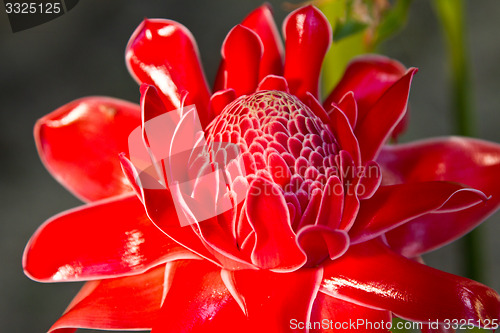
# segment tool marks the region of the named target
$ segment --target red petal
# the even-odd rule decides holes
[[[338,258],[346,252],[349,246],[349,237],[345,231],[331,229],[331,228],[323,226],[310,225],[302,228],[297,236],[300,246],[307,256],[307,267],[316,267],[327,258],[334,259]]]
[[[288,83],[284,77],[280,76],[273,75],[269,75],[264,78],[259,84],[257,91],[270,90],[278,90],[283,91],[289,93]]]
[[[404,76],[390,87],[380,98],[368,112],[364,118],[361,117],[355,130],[356,137],[358,138],[362,156],[364,162],[374,159],[394,128],[403,117],[407,109],[410,87],[413,76],[418,69],[410,68]]]
[[[360,165],[361,163],[360,149],[358,141],[356,137],[353,132],[348,119],[344,113],[339,109],[335,107],[329,114],[330,120],[329,124],[341,149],[346,151],[350,154],[354,161],[356,165]]]
[[[340,103],[346,94],[352,91],[358,107],[359,119],[364,118],[368,112],[375,104],[380,97],[397,81],[405,74],[406,70],[402,64],[396,61],[381,55],[365,55],[353,59],[348,65],[342,78],[335,88],[324,102],[325,109],[329,109],[332,103]]]
[[[335,176],[331,176],[328,180],[326,185],[324,189],[322,198],[315,225],[323,225],[335,229],[339,227],[342,216],[343,211],[344,199],[344,190],[343,185],[339,179],[339,178]]]
[[[166,278],[168,290],[158,319],[153,328],[152,332],[165,333],[230,333],[235,331],[248,333],[252,332],[243,313],[222,280],[220,268],[205,261],[179,261],[168,264]]]
[[[430,213],[449,212],[461,211],[488,199],[482,192],[454,183],[433,181],[435,182],[420,182],[380,187],[374,195],[369,199],[361,201],[360,209],[355,222],[349,233],[352,243],[359,243],[374,238],[415,218]]]
[[[35,139],[40,156],[45,166],[58,181],[76,196],[85,201],[93,201],[129,192],[131,188],[121,169],[118,154],[128,150],[127,142],[128,136],[133,129],[140,125],[140,111],[139,106],[128,102],[116,99],[103,97],[87,97],[69,103],[42,118],[37,121],[34,131]]]
[[[284,76],[288,82],[292,93],[298,96],[301,100],[305,100],[306,94],[308,91],[318,99],[318,88],[320,71],[324,57],[331,44],[332,36],[332,32],[331,27],[326,18],[318,9],[312,6],[307,6],[296,10],[289,15],[283,23],[283,33],[285,37],[285,59]]]
[[[393,252],[380,242],[374,241],[352,246],[344,256],[325,265],[325,271],[321,291],[332,296],[354,302],[358,304],[391,311],[399,317],[417,321],[462,319],[477,322],[496,320],[500,317],[500,297],[495,291],[477,282],[437,270],[401,256]]]
[[[436,215],[432,214],[412,221],[388,233],[387,238],[391,247],[406,256],[412,257],[434,249],[454,240],[466,233],[496,211],[500,204],[500,145],[479,140],[455,137],[417,142],[410,144],[391,146],[384,148],[378,160],[383,170],[383,183],[394,183],[439,180],[458,182],[479,190],[492,197],[483,205],[478,205],[461,212]]]
[[[233,88],[237,96],[249,94],[255,92],[259,79],[259,67],[262,55],[263,46],[257,34],[251,30],[241,25],[238,25],[230,31],[225,40],[222,47],[222,55],[224,62],[224,76],[225,80],[224,89]]]
[[[217,116],[224,110],[225,106],[232,102],[236,97],[236,95],[234,89],[225,89],[227,90],[222,90],[215,93],[211,96],[210,102],[210,106],[211,112],[215,115],[213,116]]]
[[[295,320],[299,322],[307,322],[310,318],[313,302],[316,297],[322,277],[322,269],[302,269],[296,272],[284,274],[262,270],[243,270],[227,272],[225,281],[230,291],[245,311],[250,321],[256,328],[265,326],[265,332],[307,332],[303,329],[295,329],[291,323]]]
[[[366,333],[377,332],[391,332],[387,329],[387,325],[391,323],[391,313],[387,311],[376,310],[358,305],[335,298],[320,292],[317,296],[314,303],[311,319],[311,323],[319,323],[323,324],[321,328],[309,330],[309,333],[351,332],[362,332]],[[382,325],[381,329],[374,328],[375,325]]]
[[[345,115],[348,119],[351,126],[351,128],[355,128],[356,124],[357,124],[358,114],[358,109],[356,99],[354,98],[354,94],[351,90],[344,95],[338,103],[338,107]]]
[[[263,178],[257,178],[250,185],[246,201],[247,208],[246,210],[248,220],[256,234],[256,243],[251,256],[252,263],[263,269],[270,269],[282,271],[294,270],[300,268],[306,261],[306,256],[299,248],[297,244],[295,235],[290,226],[290,219],[288,209],[280,188],[275,184],[270,182]],[[268,222],[273,220],[273,224]]]
[[[177,109],[194,103],[199,112],[202,125],[206,126],[211,119],[207,108],[210,95],[204,73],[201,67],[196,43],[192,35],[186,27],[174,21],[161,19],[152,19],[143,21],[135,31],[129,41],[126,50],[126,61],[129,71],[137,82],[151,84],[155,86],[162,95],[162,99],[168,110]]]
[[[263,52],[259,70],[259,81],[270,74],[277,75],[282,75],[283,69],[283,60],[284,48],[277,28],[273,18],[271,8],[269,4],[264,4],[252,12],[242,21],[241,25],[245,26],[256,33],[262,42],[263,48]]]
[[[27,245],[23,259],[23,266],[27,275],[40,282],[63,281],[75,281],[107,278],[141,273],[161,263],[180,258],[197,258],[194,254],[177,244],[154,226],[144,213],[144,208],[135,195],[129,195],[83,206],[60,214],[49,220],[37,230]]]
[[[74,299],[64,314],[50,329],[48,333],[55,332],[59,333],[72,332],[74,328],[82,328],[108,330],[149,330],[158,316],[161,304],[165,269],[161,266],[139,275],[127,277],[88,282]]]

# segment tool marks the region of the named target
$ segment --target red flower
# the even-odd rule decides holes
[[[194,41],[189,31],[177,22],[166,20],[146,20],[138,27],[127,46],[126,59],[129,70],[142,86],[141,106],[103,97],[89,97],[67,104],[37,122],[35,136],[42,161],[58,180],[87,204],[51,218],[35,233],[26,248],[23,264],[27,275],[40,282],[89,280],[50,331],[70,332],[71,328],[128,329],[151,329],[155,332],[288,332],[292,331],[331,332],[359,318],[376,325],[358,327],[359,332],[386,331],[392,315],[420,322],[460,319],[476,325],[494,327],[500,318],[500,298],[495,291],[477,282],[429,268],[413,258],[455,240],[476,226],[500,206],[500,145],[478,140],[454,137],[399,145],[383,146],[405,116],[410,84],[416,69],[407,70],[399,63],[381,56],[365,56],[352,61],[339,84],[322,105],[318,101],[318,80],[321,64],[331,40],[331,29],[323,15],[311,5],[292,12],[284,23],[284,49],[268,7],[262,5],[229,33],[222,47],[222,63],[215,82],[214,94],[208,89]],[[148,122],[188,105],[196,105],[208,146],[187,167],[162,161],[155,139],[148,130]],[[210,182],[197,182],[188,198],[179,192],[179,185],[165,182],[166,173],[182,169],[189,173],[200,159],[212,173],[221,160],[228,187],[210,188]],[[140,124],[145,145],[158,169],[145,169],[132,162],[133,156],[118,153],[129,151],[129,134]],[[193,112],[182,111],[175,133],[165,133],[177,144],[193,141]],[[197,203],[213,202],[212,210],[225,200],[232,206],[200,220]],[[180,203],[190,223],[182,227],[175,207]],[[309,330],[302,326],[308,322],[314,326]],[[239,152],[230,158],[234,146]]]

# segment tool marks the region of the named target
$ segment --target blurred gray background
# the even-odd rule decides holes
[[[137,85],[129,76],[124,65],[124,49],[130,35],[144,17],[166,17],[182,22],[192,31],[197,40],[208,78],[213,79],[219,61],[220,47],[226,32],[262,2],[247,0],[241,1],[171,0],[155,1],[83,0],[69,13],[55,20],[32,29],[13,34],[2,6],[0,16],[0,332],[45,332],[58,317],[80,287],[78,283],[41,284],[32,281],[23,275],[21,261],[23,249],[30,236],[43,221],[56,213],[81,204],[51,178],[39,161],[32,138],[32,129],[36,119],[72,100],[86,95],[106,95],[138,102],[139,92]],[[384,44],[382,50],[409,66],[420,67],[411,92],[412,112],[410,126],[402,141],[452,134],[444,43],[428,0],[418,0],[413,3],[407,27],[401,33]],[[467,12],[469,47],[473,64],[474,91],[480,137],[500,143],[500,68],[498,64],[500,57],[500,1],[496,0],[468,1]],[[500,243],[500,215],[496,214],[481,227],[486,237],[483,245],[489,250],[485,259],[488,267],[486,284],[500,291],[500,262],[497,256]],[[461,273],[461,261],[457,254],[461,244],[455,243],[426,256],[429,265],[454,273]],[[272,1],[279,27],[286,13],[281,6],[282,1]]]

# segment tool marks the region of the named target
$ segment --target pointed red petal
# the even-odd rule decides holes
[[[262,55],[262,43],[256,33],[242,25],[238,25],[230,31],[225,40],[222,47],[222,55],[225,65],[225,71],[224,75],[225,79],[224,89],[233,88],[237,96],[249,94],[255,92],[259,79],[259,67]]]
[[[311,321],[313,324],[318,322],[323,324],[321,328],[309,330],[309,333],[355,332],[371,333],[376,332],[380,333],[385,332],[390,332],[387,328],[387,324],[391,323],[391,313],[388,311],[383,311],[369,308],[341,300],[319,292],[315,300],[312,312]]]
[[[227,272],[225,281],[229,289],[247,315],[250,322],[257,327],[265,325],[266,332],[306,332],[306,330],[293,328],[293,320],[305,323],[310,319],[313,302],[316,297],[322,277],[322,269],[302,269],[298,271],[285,274],[272,272],[264,270],[243,270]]]
[[[369,199],[361,201],[360,209],[355,222],[349,233],[352,243],[359,243],[374,238],[415,218],[429,213],[450,212],[455,212],[463,210],[487,200],[486,196],[481,192],[456,183],[434,181],[432,182],[419,182],[380,187],[374,195]]]
[[[299,248],[296,241],[296,237],[290,226],[290,219],[288,209],[284,198],[278,185],[274,184],[263,178],[259,177],[251,183],[246,200],[247,209],[246,209],[248,221],[255,232],[256,243],[251,255],[252,263],[263,269],[270,269],[284,271],[294,270],[300,268],[306,261],[306,256]],[[268,222],[273,220],[273,224]]]
[[[442,322],[447,319],[470,320],[476,323],[500,319],[500,297],[495,291],[477,282],[437,270],[401,256],[395,253],[378,241],[372,241],[352,246],[345,255],[325,265],[324,279],[321,287],[321,291],[334,297],[351,301],[358,304],[391,311],[396,315],[402,318],[418,321],[438,320]]]
[[[129,149],[127,145],[128,136],[133,129],[140,125],[140,111],[139,106],[128,102],[116,99],[103,97],[87,97],[69,103],[38,120],[34,130],[35,139],[41,159],[46,167],[57,180],[70,191],[84,201],[93,201],[110,197],[131,191],[131,188],[121,169],[118,154]]]
[[[37,230],[27,245],[23,259],[23,266],[27,275],[40,282],[63,281],[75,281],[108,278],[141,273],[152,267],[164,262],[181,258],[197,258],[194,254],[177,244],[154,226],[145,214],[144,208],[135,195],[110,199],[87,205],[62,213],[49,220]]]
[[[343,76],[338,84],[325,101],[324,105],[327,110],[334,103],[339,103],[347,93],[352,92],[357,104],[360,119],[364,118],[368,112],[375,104],[380,97],[397,81],[405,74],[406,70],[402,64],[396,61],[381,55],[365,55],[353,59],[348,65]]]
[[[168,264],[166,277],[167,285],[167,293],[157,321],[153,327],[153,333],[231,333],[237,327],[239,332],[251,333],[247,320],[237,303],[231,295],[222,280],[220,268],[205,261],[178,261]]]
[[[468,232],[497,210],[500,204],[500,145],[474,139],[453,137],[417,142],[410,144],[391,146],[384,148],[378,160],[383,169],[383,182],[388,184],[393,183],[439,180],[458,182],[479,190],[492,197],[483,205],[479,205],[457,213],[430,215],[412,221],[388,233],[387,238],[391,247],[407,256],[412,257],[434,249],[450,242]]]
[[[256,33],[262,42],[263,48],[263,52],[259,70],[259,81],[270,74],[277,75],[282,75],[283,69],[283,60],[284,48],[276,25],[273,18],[271,8],[269,4],[264,4],[252,12],[242,21],[241,25],[245,26]]]
[[[350,91],[343,96],[337,106],[345,115],[348,119],[351,126],[351,128],[355,128],[356,124],[357,124],[358,114],[358,110],[357,103],[354,97],[354,92]]]
[[[211,119],[207,108],[210,95],[204,73],[201,67],[197,45],[192,35],[186,27],[174,21],[161,19],[152,19],[143,21],[135,31],[129,41],[126,50],[126,61],[129,71],[137,82],[151,84],[155,86],[161,94],[167,110],[177,109],[194,103],[199,112],[202,125],[206,126]]]
[[[344,113],[336,107],[330,112],[329,116],[330,120],[329,124],[341,149],[346,151],[350,154],[354,161],[356,165],[360,165],[361,163],[360,147],[357,139],[353,132],[348,119]]]
[[[73,328],[82,328],[108,330],[150,330],[159,313],[162,299],[164,276],[165,270],[163,265],[142,274],[128,277],[88,282],[79,292],[63,315],[50,329],[49,333],[73,332]]]
[[[318,9],[312,6],[307,6],[296,10],[289,15],[283,23],[283,33],[285,37],[285,61],[284,76],[288,81],[291,92],[296,95],[302,100],[305,100],[306,94],[309,91],[314,97],[318,98],[318,88],[320,71],[324,57],[331,43],[332,37],[332,32],[331,27],[326,18]]]
[[[410,87],[413,76],[418,69],[410,68],[404,76],[390,87],[380,98],[368,112],[364,118],[360,118],[355,130],[356,137],[358,138],[361,151],[362,159],[365,162],[374,159],[394,128],[404,116],[407,109]]]

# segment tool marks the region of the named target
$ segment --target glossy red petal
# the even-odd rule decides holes
[[[345,255],[325,265],[324,279],[321,287],[321,291],[334,297],[344,299],[359,304],[390,311],[399,317],[411,320],[417,321],[461,319],[470,320],[476,323],[500,319],[500,297],[495,291],[477,282],[437,270],[401,256],[393,252],[381,242],[371,241],[352,246]]]
[[[247,333],[253,332],[243,312],[226,287],[221,277],[220,268],[205,261],[177,261],[167,265],[166,284],[167,292],[157,321],[153,327],[152,333],[231,333],[235,331]]]
[[[322,269],[302,269],[288,274],[276,273],[265,270],[242,270],[230,272],[226,272],[225,281],[229,289],[247,315],[249,320],[256,328],[264,326],[266,332],[305,332],[307,330],[293,327],[293,320],[300,322],[306,322],[310,320],[312,306],[322,279]]]
[[[361,151],[362,159],[365,162],[375,159],[380,149],[392,132],[395,127],[404,116],[407,109],[410,87],[413,76],[418,70],[415,68],[410,68],[404,76],[390,87],[385,92],[377,101],[364,117],[359,119],[358,123],[355,129],[355,134],[358,139]]]
[[[144,207],[134,194],[90,204],[64,212],[52,218],[39,228],[27,245],[23,259],[23,265],[25,272],[30,278],[43,282],[92,280],[138,274],[164,262],[181,258],[197,258],[194,254],[172,240],[154,226],[145,214]]]
[[[361,201],[360,208],[355,222],[349,233],[352,243],[359,243],[374,238],[411,220],[429,213],[452,212],[460,211],[486,201],[487,197],[481,192],[456,183],[434,181],[400,184],[380,187],[374,195],[369,199]]]
[[[259,70],[263,49],[262,43],[257,34],[248,28],[238,25],[230,31],[225,40],[222,47],[222,55],[224,62],[224,89],[234,89],[236,96],[246,95],[255,92],[259,81]]]
[[[282,75],[283,69],[283,59],[284,49],[278,29],[273,18],[271,8],[269,4],[264,4],[252,12],[242,21],[241,25],[245,26],[256,33],[262,42],[263,52],[259,70],[259,81],[269,75]]]
[[[131,188],[121,169],[118,154],[128,150],[128,136],[133,129],[140,125],[140,111],[139,106],[128,102],[116,99],[103,97],[87,97],[69,103],[38,120],[34,129],[34,135],[38,151],[42,161],[46,167],[57,180],[70,191],[84,201],[94,201],[129,192]]]
[[[406,68],[400,63],[392,59],[379,55],[363,55],[352,60],[348,65],[343,76],[338,84],[325,101],[324,105],[326,109],[330,109],[332,103],[340,103],[346,94],[352,91],[358,107],[359,119],[364,118],[380,97],[397,81],[405,74]]]
[[[458,182],[479,190],[492,197],[483,205],[479,205],[457,213],[430,215],[412,221],[388,233],[387,238],[392,248],[407,256],[412,257],[434,249],[450,242],[468,232],[497,210],[500,205],[500,148],[499,144],[473,139],[454,137],[422,141],[409,144],[390,146],[385,147],[378,159],[383,171],[383,182],[387,184],[395,183],[440,180]]]
[[[63,315],[51,328],[48,333],[60,333],[73,332],[75,328],[82,328],[108,330],[150,330],[159,314],[163,292],[164,275],[165,271],[164,266],[160,266],[142,274],[138,275],[114,279],[110,279],[88,282],[74,299]]]
[[[326,18],[318,9],[310,5],[296,10],[289,15],[283,23],[283,32],[285,39],[285,58],[284,77],[287,79],[291,92],[297,96],[304,101],[308,91],[315,97],[318,98],[318,93],[319,77],[323,60],[326,53],[331,44],[332,38],[332,32],[331,27]]]
[[[319,327],[311,329],[309,333],[353,332],[373,333],[390,332],[386,326],[391,323],[391,313],[388,311],[378,310],[358,305],[335,298],[320,292],[319,292],[314,302],[311,319],[311,323],[320,323]]]
[[[194,103],[199,112],[201,122],[203,126],[207,125],[212,118],[208,113],[208,103],[210,94],[200,61],[197,45],[190,31],[182,25],[174,21],[162,19],[149,19],[143,21],[131,36],[126,49],[126,61],[129,71],[137,82],[154,85],[160,93],[167,110],[177,109]]]
[[[246,201],[246,211],[248,220],[252,228],[255,232],[256,241],[251,257],[253,264],[262,269],[272,269],[278,271],[288,271],[300,268],[306,261],[306,256],[299,248],[296,241],[296,237],[290,226],[290,219],[288,209],[284,198],[278,185],[274,184],[263,178],[257,178],[250,185]]]

